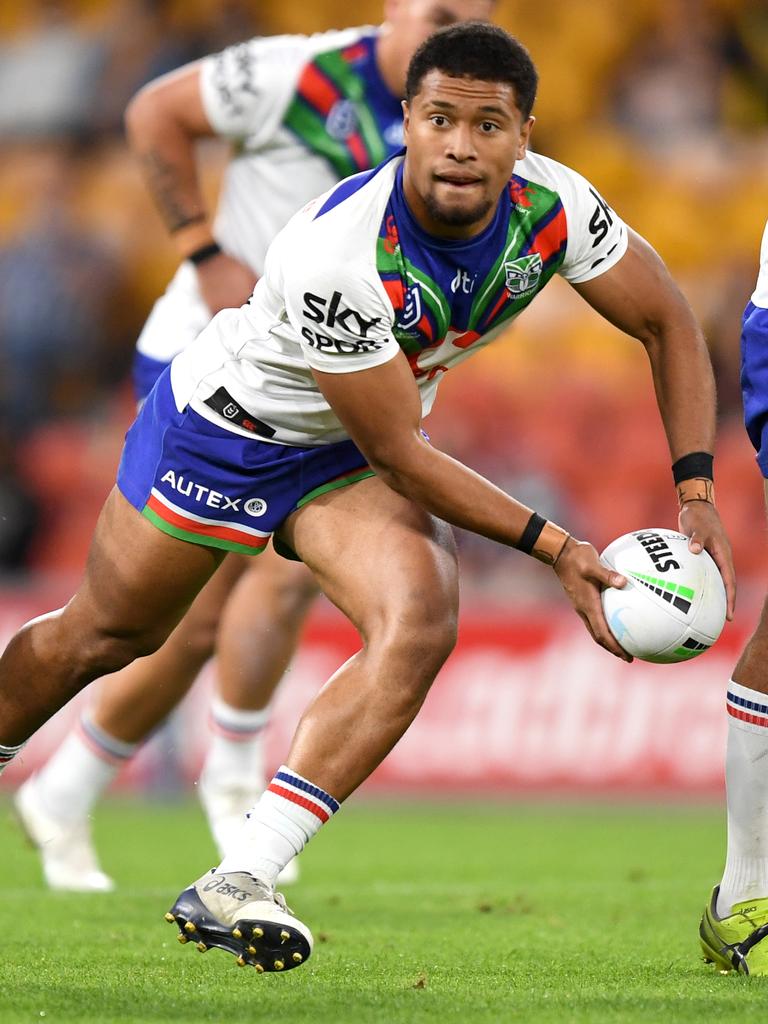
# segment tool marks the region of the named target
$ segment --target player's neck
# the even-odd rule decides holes
[[[374,57],[377,69],[382,80],[391,93],[396,97],[403,97],[405,86],[404,72],[391,27],[385,23],[380,28],[376,38],[374,53]]]

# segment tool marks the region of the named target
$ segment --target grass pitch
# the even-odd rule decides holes
[[[722,976],[701,962],[696,939],[699,915],[710,887],[718,879],[723,855],[723,814],[720,808],[493,805],[405,805],[352,803],[315,839],[303,860],[303,880],[290,890],[289,901],[315,932],[313,959],[285,975],[258,975],[216,950],[200,955],[191,943],[183,948],[162,916],[180,889],[213,863],[213,850],[199,809],[193,804],[108,804],[97,813],[96,833],[104,864],[120,884],[116,894],[84,896],[47,893],[42,886],[37,860],[6,813],[7,797],[0,808],[0,1022],[194,1022],[277,1021],[289,1024],[393,1024],[502,1022],[680,1022],[765,1020],[768,1013],[768,979]]]

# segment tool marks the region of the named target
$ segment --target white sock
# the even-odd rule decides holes
[[[339,808],[339,802],[322,789],[285,766],[281,766],[253,809],[249,813],[239,836],[217,870],[221,872],[246,871],[273,886],[280,872],[293,857],[298,854],[319,829]]]
[[[747,900],[768,896],[768,695],[731,681],[728,688],[727,709],[729,717],[726,768],[728,827],[727,859],[717,901],[717,914],[722,917],[730,915],[734,904]]]
[[[211,702],[211,741],[200,779],[211,788],[252,787],[254,797],[265,788],[263,744],[263,730],[270,717],[269,710],[244,710],[232,707],[216,696]]]
[[[26,744],[26,740],[20,744],[16,745],[6,745],[0,744],[0,775]]]
[[[106,789],[127,759],[134,753],[140,744],[127,743],[113,737],[97,726],[86,712],[45,765],[34,777],[34,785],[45,812],[55,820],[63,824],[70,824],[87,818],[94,805]]]

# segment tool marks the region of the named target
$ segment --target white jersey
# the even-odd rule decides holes
[[[224,250],[262,274],[268,245],[296,211],[344,177],[377,165],[402,145],[402,115],[399,98],[393,95],[381,78],[375,61],[376,28],[364,27],[313,35],[255,38],[200,61],[200,89],[204,110],[215,134],[231,140],[235,151],[224,172],[214,225],[214,236]],[[190,263],[182,263],[167,293],[159,300],[137,344],[141,353],[156,360],[169,360],[205,326],[211,315],[198,291],[196,272]]]
[[[768,222],[766,222],[762,240],[760,258],[760,268],[757,282],[755,290],[751,297],[752,304],[761,308],[768,308]]]
[[[312,372],[349,373],[375,367],[404,352],[420,388],[424,416],[431,407],[440,378],[449,369],[496,337],[530,302],[556,272],[572,283],[586,282],[616,265],[627,249],[627,228],[588,182],[573,170],[542,156],[530,154],[519,163],[498,204],[494,219],[481,235],[467,241],[440,240],[427,235],[413,219],[402,194],[402,155],[392,158],[377,169],[346,180],[305,207],[289,223],[270,248],[264,274],[247,306],[218,314],[196,342],[174,360],[171,376],[177,408],[190,407],[213,422],[248,437],[248,431],[205,404],[216,393],[225,393],[252,418],[268,425],[274,442],[310,446],[338,441],[348,436],[316,384]]]

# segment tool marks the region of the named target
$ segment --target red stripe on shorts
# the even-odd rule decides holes
[[[236,542],[255,549],[261,549],[265,547],[268,541],[268,537],[258,537],[226,526],[201,523],[186,518],[176,513],[157,499],[154,495],[150,495],[147,506],[161,518],[175,527],[199,534]]]

